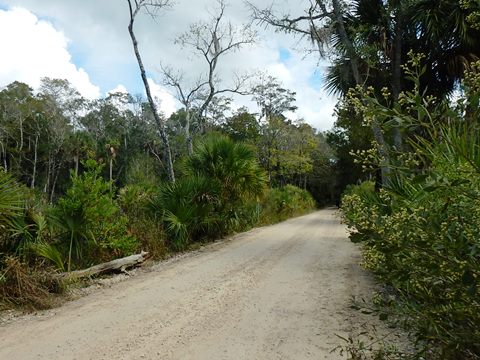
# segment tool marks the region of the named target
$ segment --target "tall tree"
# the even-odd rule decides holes
[[[260,135],[260,125],[254,114],[249,113],[248,108],[243,107],[238,110],[222,124],[222,130],[234,140],[243,142],[248,143],[256,144],[258,142]]]
[[[76,89],[74,89],[67,79],[59,79],[43,78],[40,88],[39,98],[43,100],[46,108],[46,113],[47,118],[49,139],[48,144],[48,157],[46,181],[44,187],[44,191],[50,193],[50,201],[55,195],[56,189],[60,175],[64,169],[67,159],[65,155],[65,146],[75,124],[78,124],[79,115],[84,108],[85,100]]]
[[[226,7],[225,0],[219,0],[217,13],[207,22],[203,21],[189,25],[189,30],[178,37],[175,42],[183,48],[187,48],[202,59],[207,69],[189,86],[184,74],[165,66],[162,70],[165,84],[174,88],[177,93],[177,98],[185,108],[186,113],[185,132],[189,154],[193,153],[193,144],[191,128],[192,120],[197,120],[202,128],[201,122],[206,112],[216,97],[227,93],[246,94],[245,85],[250,76],[234,74],[235,82],[227,85],[218,74],[220,61],[228,55],[240,50],[244,46],[253,44],[256,40],[256,33],[249,24],[235,26],[224,19]]]
[[[268,122],[271,117],[281,115],[288,111],[294,111],[298,108],[294,104],[296,100],[296,93],[283,87],[279,80],[272,76],[266,75],[262,75],[257,84],[252,88],[253,99],[257,104],[261,111],[261,115]]]
[[[280,146],[282,139],[286,136],[290,122],[284,115],[289,111],[294,111],[298,108],[294,105],[296,93],[283,87],[279,80],[271,76],[262,76],[259,82],[252,88],[253,99],[257,104],[260,110],[260,131],[261,137],[258,145],[260,161],[267,171],[271,185],[274,181],[274,175],[278,174],[280,166]]]
[[[129,22],[128,29],[140,71],[142,80],[144,85],[148,101],[150,106],[165,149],[165,157],[166,167],[169,179],[171,182],[175,182],[175,177],[172,157],[169,140],[168,136],[166,132],[164,120],[160,116],[157,106],[153,98],[143,62],[138,46],[138,42],[134,32],[134,22],[140,11],[143,9],[150,15],[154,17],[157,13],[159,11],[171,5],[171,0],[154,0],[150,1],[144,0],[127,0],[129,8],[130,21]]]

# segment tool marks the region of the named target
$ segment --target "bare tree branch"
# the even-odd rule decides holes
[[[234,75],[236,82],[231,86],[221,87],[221,82],[217,75],[219,62],[225,55],[239,50],[244,46],[250,45],[256,42],[257,34],[251,25],[235,26],[231,23],[224,21],[226,5],[224,0],[218,0],[218,9],[209,22],[200,22],[190,25],[189,29],[174,41],[183,48],[187,48],[204,59],[207,69],[204,75],[191,85],[189,91],[185,90],[186,86],[182,74],[174,72],[171,68],[161,67],[165,84],[176,89],[178,99],[184,106],[187,113],[187,119],[185,129],[189,154],[193,151],[192,138],[190,131],[190,121],[201,119],[214,98],[220,94],[227,93],[234,93],[242,95],[250,94],[244,89],[249,76],[240,76]],[[196,111],[190,113],[194,107]]]
[[[297,34],[310,40],[315,43],[322,57],[325,55],[325,49],[328,45],[333,33],[333,28],[332,28],[334,13],[332,10],[327,10],[324,0],[311,0],[309,8],[305,11],[305,15],[293,17],[289,14],[277,15],[273,8],[273,4],[266,8],[260,9],[255,5],[248,1],[244,1],[250,9],[252,19],[259,24],[273,27],[278,31]]]
[[[356,84],[359,86],[365,86],[365,74],[361,74],[359,65],[360,61],[360,56],[349,33],[347,31],[344,20],[346,7],[348,7],[348,2],[339,0],[329,0],[328,5],[326,0],[310,0],[310,7],[305,11],[305,15],[296,17],[292,17],[288,14],[283,16],[277,16],[273,10],[273,5],[264,9],[260,9],[247,0],[246,3],[249,7],[252,13],[252,18],[259,23],[268,26],[273,26],[276,30],[288,33],[296,33],[303,37],[308,37],[311,41],[315,43],[321,56],[325,55],[324,48],[329,46],[334,36],[342,46],[346,56],[349,60],[350,67]],[[378,145],[378,150],[380,154],[386,154],[384,136],[379,125],[373,122],[371,126],[374,137]],[[387,171],[386,167],[382,167],[382,175],[384,182],[387,177]]]

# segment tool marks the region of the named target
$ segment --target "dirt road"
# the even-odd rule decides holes
[[[158,265],[152,270],[98,291],[56,309],[15,321],[0,328],[0,359],[261,359],[337,359],[341,356],[330,352],[340,341],[334,334],[347,335],[356,319],[349,307],[352,295],[369,295],[369,279],[358,266],[359,250],[347,240],[345,228],[339,222],[333,210],[323,210],[273,226],[257,229],[237,236],[232,240],[213,245],[175,261]]]

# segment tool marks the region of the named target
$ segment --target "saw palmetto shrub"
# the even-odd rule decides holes
[[[14,221],[24,213],[26,199],[27,198],[25,190],[19,185],[15,181],[10,175],[1,168],[0,169],[0,252],[15,252],[17,249],[17,245],[12,236],[15,229]]]
[[[183,175],[176,182],[162,185],[156,196],[152,198],[150,208],[152,212],[162,223],[167,236],[170,247],[176,250],[183,250],[192,242],[218,238],[236,231],[242,231],[254,225],[258,218],[258,200],[264,193],[266,186],[266,176],[264,171],[258,163],[255,153],[251,147],[245,144],[235,142],[226,137],[219,135],[211,135],[195,145],[194,153],[186,159],[183,165]]]

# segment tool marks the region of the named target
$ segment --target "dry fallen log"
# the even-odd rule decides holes
[[[142,253],[114,260],[104,263],[96,265],[86,269],[78,270],[59,274],[59,277],[63,279],[75,279],[89,277],[100,274],[109,272],[118,271],[124,271],[129,268],[137,266],[145,261],[148,257],[148,252],[142,252]]]

